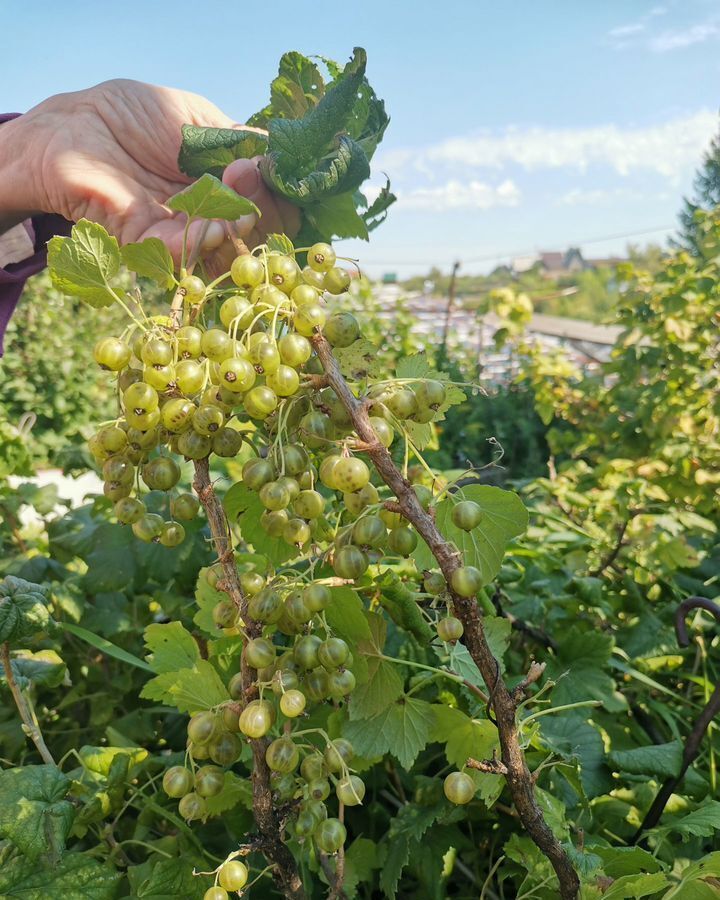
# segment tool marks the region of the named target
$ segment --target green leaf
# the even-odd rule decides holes
[[[179,621],[162,624],[155,623],[146,627],[144,634],[146,647],[151,655],[149,661],[154,672],[159,673],[170,672],[186,668],[192,668],[201,658],[200,651],[194,638]]]
[[[401,697],[404,687],[404,681],[398,671],[397,664],[381,658],[386,638],[387,626],[384,618],[376,613],[364,613],[369,636],[358,640],[357,645],[358,651],[365,659],[367,666],[366,680],[358,685],[353,692],[348,708],[351,720],[366,719],[376,716]]]
[[[353,381],[360,381],[369,377],[373,379],[381,378],[384,370],[384,364],[381,359],[377,347],[365,339],[360,338],[347,347],[334,349],[334,354],[343,375]]]
[[[298,52],[290,51],[282,55],[279,65],[279,74],[271,84],[271,101],[270,106],[272,118],[283,118],[296,119],[302,117],[315,106],[325,93],[324,79],[314,62]]]
[[[362,882],[368,882],[372,880],[374,870],[382,866],[381,856],[378,845],[368,838],[358,837],[353,842],[345,851],[345,873],[343,888],[350,900],[356,895],[358,885]]]
[[[595,851],[601,857],[605,874],[613,879],[617,879],[625,875],[635,875],[641,872],[656,872],[661,869],[661,865],[651,853],[641,848],[635,847],[594,847]]]
[[[381,887],[386,896],[394,898],[397,892],[397,887],[403,870],[409,861],[411,852],[416,852],[421,846],[420,842],[428,829],[435,821],[442,810],[442,806],[427,807],[408,803],[403,806],[391,821],[387,836],[387,855],[383,865],[380,880]]]
[[[343,736],[352,742],[356,751],[360,756],[370,759],[382,756],[386,753],[393,754],[406,770],[410,769],[418,754],[426,746],[435,720],[432,706],[427,702],[413,698],[404,697],[394,703],[377,716],[357,721],[348,721],[343,728]]]
[[[141,692],[141,697],[167,703],[174,706],[181,712],[193,713],[214,708],[229,700],[230,696],[219,675],[210,662],[201,659],[191,668],[186,668],[173,672],[165,672],[146,683]]]
[[[548,659],[546,675],[557,682],[552,695],[553,705],[557,706],[589,699],[600,700],[609,711],[619,711],[626,708],[626,702],[616,693],[614,680],[607,672],[607,665],[612,655],[613,639],[611,635],[599,633],[595,630],[583,631],[575,627],[567,628],[559,645],[554,659]]]
[[[663,896],[663,900],[670,900],[674,898],[678,900],[713,900],[718,896],[717,881],[705,882],[709,878],[716,879],[720,874],[720,852],[714,852],[707,855],[687,866],[682,872],[681,881]]]
[[[682,765],[683,746],[680,741],[673,741],[659,745],[649,745],[628,750],[618,751],[613,751],[609,754],[610,764],[622,773],[655,775],[659,778],[665,778],[678,775]]]
[[[49,608],[50,601],[46,589],[38,585],[13,576],[8,576],[0,582],[0,643],[7,642],[14,644],[39,632],[47,630],[53,625]]]
[[[238,524],[244,540],[253,546],[256,552],[265,556],[276,566],[296,556],[298,551],[281,538],[268,536],[259,523],[264,510],[257,492],[250,491],[242,482],[238,482],[227,491],[222,501],[230,523]]]
[[[220,602],[227,599],[227,595],[211,587],[204,575],[204,568],[198,575],[195,594],[196,602],[198,609],[193,618],[193,622],[202,630],[213,637],[217,637],[220,633],[213,617],[213,609]]]
[[[387,217],[389,207],[396,202],[397,198],[390,190],[390,183],[388,179],[386,184],[381,190],[376,199],[362,215],[367,227],[368,232],[372,231],[380,225]]]
[[[285,234],[270,234],[266,237],[265,241],[268,251],[293,256],[295,249],[292,242]]]
[[[223,788],[218,794],[206,800],[207,813],[209,817],[217,816],[232,809],[240,803],[248,810],[252,810],[252,784],[248,778],[241,778],[233,772],[226,771]]]
[[[73,623],[63,622],[61,627],[97,649],[110,656],[135,667],[149,672],[153,671],[152,667],[147,663],[120,647],[84,628]]]
[[[292,171],[297,166],[310,163],[323,157],[336,135],[344,129],[364,75],[366,63],[366,52],[361,48],[355,48],[353,56],[344,69],[343,75],[302,119],[273,119],[268,126],[269,139],[268,144],[269,151],[279,155],[281,168],[285,171]]]
[[[0,869],[0,896],[5,900],[50,900],[57,898],[64,900],[114,900],[117,895],[117,884],[121,876],[115,869],[81,853],[67,854],[51,866],[39,865],[21,856],[4,861]]]
[[[157,238],[148,238],[138,243],[130,243],[123,246],[120,251],[123,262],[130,270],[140,275],[151,279],[164,288],[169,289],[175,284],[173,259],[164,242]]]
[[[355,237],[368,240],[369,236],[369,229],[364,218],[357,212],[353,192],[348,192],[335,196],[330,196],[312,204],[306,211],[306,217],[308,221],[319,234],[328,239],[336,238],[341,239]]]
[[[55,236],[48,242],[48,265],[53,285],[63,293],[80,298],[95,308],[107,307],[117,300],[109,282],[117,275],[120,265],[120,253],[118,243],[101,225],[82,219],[72,228],[70,237]]]
[[[85,745],[79,749],[79,755],[85,768],[91,772],[103,776],[109,776],[114,761],[118,757],[128,757],[129,767],[138,765],[148,757],[148,751],[143,748],[135,747],[130,748],[126,747],[93,746]]]
[[[469,757],[480,759],[492,758],[493,753],[499,746],[497,727],[488,720],[473,720],[460,710],[433,703],[432,709],[435,718],[430,740],[445,744],[445,754],[449,763],[459,769],[463,769]],[[503,778],[499,776],[473,770],[469,772],[475,781],[479,797],[489,805],[496,800],[503,788]]]
[[[253,212],[259,216],[260,212],[253,202],[239,195],[213,175],[204,174],[196,181],[169,199],[166,204],[170,209],[186,213],[189,218],[214,218],[228,220],[233,220]]]
[[[645,897],[655,893],[665,887],[670,883],[664,873],[659,872],[652,874],[639,874],[623,876],[615,881],[602,895],[603,900],[634,900]]]
[[[193,875],[194,864],[191,859],[181,857],[170,859],[162,859],[155,864],[149,877],[142,882],[137,889],[136,897],[142,900],[177,900],[179,898],[200,899],[205,891],[213,883],[209,877]]]
[[[373,641],[379,632],[372,630],[363,604],[357,592],[346,586],[339,586],[330,588],[332,600],[325,611],[325,616],[332,632],[348,642],[358,645],[362,641]]]
[[[53,650],[42,650],[35,652],[23,649],[11,652],[11,667],[16,682],[21,689],[25,689],[32,684],[51,688],[57,687],[63,683],[67,672],[67,666],[60,656]],[[0,669],[0,681],[6,683],[4,671]]]
[[[489,584],[499,571],[505,551],[510,541],[525,532],[528,522],[528,512],[517,494],[497,487],[485,485],[471,485],[462,487],[454,496],[458,499],[471,500],[480,506],[483,514],[480,524],[469,533],[458,528],[452,523],[451,514],[456,501],[448,498],[436,506],[436,524],[444,537],[456,545],[463,555],[464,564],[477,567],[481,572],[484,584]],[[414,556],[418,570],[434,567],[434,559],[424,541],[419,540]]]
[[[41,765],[9,769],[0,772],[0,795],[3,799],[0,809],[0,836],[13,842],[24,855],[33,860],[46,853],[57,859],[62,853],[74,819],[74,809],[71,803],[64,799],[70,787],[70,780],[54,765]]]
[[[264,154],[267,148],[267,137],[257,132],[239,129],[210,128],[184,124],[182,128],[182,143],[178,160],[179,170],[192,177],[197,178],[206,173],[221,177],[225,168],[236,159],[249,159]]]
[[[347,194],[357,222],[353,227],[358,236],[367,237],[367,227],[364,221],[355,211],[353,192],[370,174],[369,163],[361,146],[345,135],[341,135],[335,140],[333,149],[319,160],[315,169],[299,178],[290,173],[296,171],[292,167],[288,169],[284,153],[270,152],[259,161],[259,169],[265,181],[274,191],[300,207],[308,207],[335,197]],[[348,217],[348,205],[344,204],[333,212],[331,207],[321,214],[325,219],[338,221]],[[295,122],[284,122],[288,125],[299,124]],[[299,160],[293,159],[293,167]]]
[[[684,842],[692,836],[699,837],[712,837],[720,828],[720,802],[710,800],[686,816],[669,821],[664,825],[652,830],[662,833],[672,832],[680,835]]]
[[[568,715],[559,714],[544,716],[541,720],[541,733],[543,742],[548,748],[567,760],[576,762],[579,770],[582,787],[587,797],[591,799],[604,793],[609,789],[611,782],[610,774],[606,765],[603,741],[597,730],[577,715]]]

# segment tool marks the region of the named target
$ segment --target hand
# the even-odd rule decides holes
[[[85,90],[51,97],[18,119],[0,126],[0,229],[39,212],[55,212],[74,222],[83,217],[102,223],[122,244],[159,236],[179,261],[185,217],[166,208],[164,202],[193,180],[177,169],[182,124],[231,128],[238,127],[207,99],[191,93],[122,79],[109,81]],[[293,234],[300,224],[297,208],[270,193],[259,173],[256,160],[238,160],[227,169],[224,181],[257,204],[263,216],[247,216],[232,226],[232,231],[252,246],[274,231]],[[213,220],[205,229],[199,221],[192,226],[190,243],[203,233],[203,250],[216,250],[226,258],[230,249],[227,225]]]

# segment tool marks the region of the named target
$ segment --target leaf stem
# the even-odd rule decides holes
[[[23,725],[23,731],[31,738],[44,762],[55,767],[55,761],[45,742],[36,717],[16,681],[13,673],[8,642],[3,642],[0,650],[5,676]]]

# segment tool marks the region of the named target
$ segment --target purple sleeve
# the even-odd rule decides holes
[[[72,224],[59,215],[44,214],[33,218],[26,226],[33,241],[34,251],[33,255],[17,263],[8,264],[5,268],[0,267],[0,356],[3,351],[3,339],[9,321],[20,297],[26,280],[44,268],[47,260],[46,242],[55,234],[68,235]],[[18,116],[19,114],[0,115],[0,124]]]

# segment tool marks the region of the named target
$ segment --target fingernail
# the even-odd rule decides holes
[[[258,219],[257,215],[254,212],[246,215],[242,216],[235,220],[235,224],[240,236],[246,236],[256,227]]]
[[[220,222],[216,221],[210,221],[202,241],[202,249],[209,250],[217,248],[224,241],[226,234],[224,225]]]

